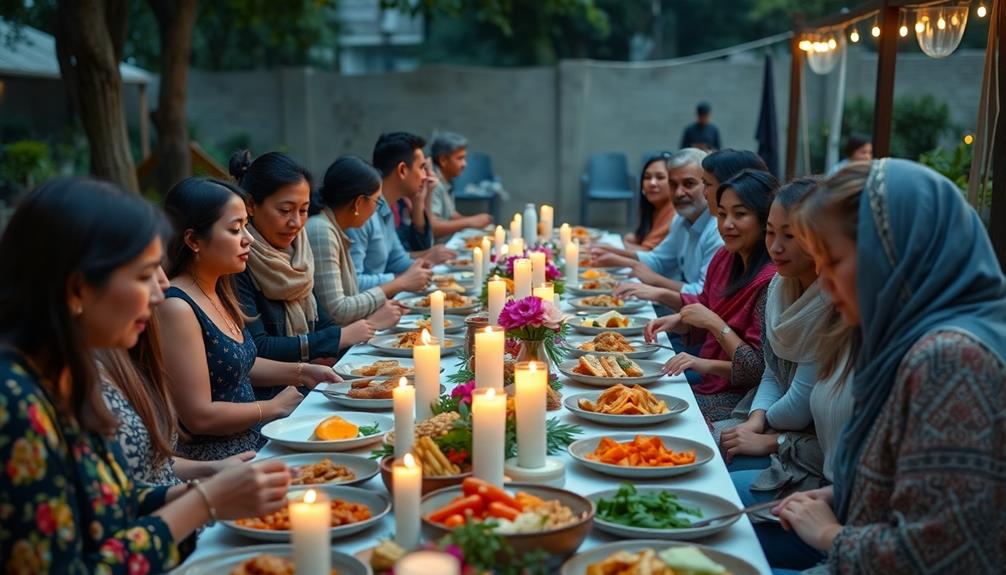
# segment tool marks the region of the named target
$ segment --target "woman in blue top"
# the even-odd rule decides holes
[[[193,177],[179,183],[165,196],[165,209],[178,233],[168,248],[168,274],[172,286],[166,291],[167,300],[158,310],[165,370],[179,418],[188,436],[179,446],[179,454],[195,460],[217,460],[260,447],[264,443],[258,431],[263,423],[288,416],[304,397],[295,388],[300,385],[311,387],[322,381],[339,381],[338,377],[328,366],[300,363],[283,363],[261,358],[256,360],[257,350],[234,295],[231,277],[245,269],[252,240],[246,229],[247,211],[243,192],[233,184],[219,180]],[[282,388],[272,399],[257,401],[253,386]]]

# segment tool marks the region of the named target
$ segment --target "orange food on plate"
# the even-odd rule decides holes
[[[318,440],[328,441],[349,439],[356,438],[359,432],[359,427],[338,416],[331,416],[319,423],[315,430],[315,435]]]
[[[594,452],[587,454],[587,459],[611,465],[630,467],[667,467],[695,463],[696,459],[694,451],[676,452],[667,448],[659,437],[651,436],[637,435],[632,441],[620,443],[608,437],[603,437]]]
[[[372,515],[369,507],[363,504],[333,498],[330,502],[331,512],[331,527],[338,527],[370,519]],[[247,528],[277,531],[291,531],[291,525],[288,506],[275,512],[259,517],[239,519],[234,522],[238,525]]]

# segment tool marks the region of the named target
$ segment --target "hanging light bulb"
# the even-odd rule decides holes
[[[945,30],[946,26],[946,21],[944,18],[942,9],[941,8],[939,15],[939,17],[937,21],[937,28],[940,30]]]
[[[984,18],[987,14],[987,9],[984,3],[980,3],[976,11],[977,16],[980,18]]]
[[[881,34],[881,30],[879,26],[875,24],[872,28],[871,31],[871,35],[875,38],[879,38],[880,34]]]
[[[860,35],[857,29],[854,28],[851,33],[850,36],[850,41],[854,43],[858,43],[860,39]]]
[[[926,25],[927,20],[928,22],[928,17],[917,15],[917,20],[915,26],[915,30],[917,34],[921,34],[925,31]]]
[[[917,10],[918,22],[922,25],[916,35],[920,47],[925,54],[934,58],[944,58],[953,53],[959,45],[965,31],[969,9],[967,5],[961,5],[950,8],[950,14],[945,13],[946,7],[924,7]]]
[[[798,46],[800,50],[804,51],[808,51],[812,50],[813,46],[810,40],[805,39],[800,41]]]
[[[909,31],[907,26],[903,24],[902,24],[899,29],[899,35],[902,37],[907,37]]]
[[[833,37],[828,40],[828,41],[827,45],[830,50],[834,50],[836,49],[838,45],[836,39]]]

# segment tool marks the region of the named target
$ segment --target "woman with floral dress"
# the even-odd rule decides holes
[[[146,201],[113,185],[90,180],[58,180],[39,187],[23,200],[0,240],[0,522],[0,571],[7,573],[162,573],[179,563],[178,544],[209,520],[247,517],[275,511],[283,506],[290,476],[282,462],[245,464],[221,473],[204,483],[152,488],[139,487],[123,470],[113,436],[117,421],[101,399],[92,352],[100,348],[132,348],[150,316],[150,306],[164,299],[153,275],[161,259],[160,216]]]

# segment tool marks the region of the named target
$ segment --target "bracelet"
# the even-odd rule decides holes
[[[211,503],[209,496],[202,484],[198,479],[192,479],[186,483],[189,488],[194,488],[201,496],[207,509],[210,519],[208,525],[211,526],[215,524],[218,518],[215,507]]]
[[[303,364],[302,362],[298,362],[297,365],[296,386],[300,386],[302,382]]]
[[[300,357],[301,361],[308,361],[310,353],[308,336],[305,334],[301,334],[298,336],[300,347]]]
[[[259,401],[255,401],[254,403],[258,410],[258,423],[261,424],[263,420],[263,411],[261,405]]]

